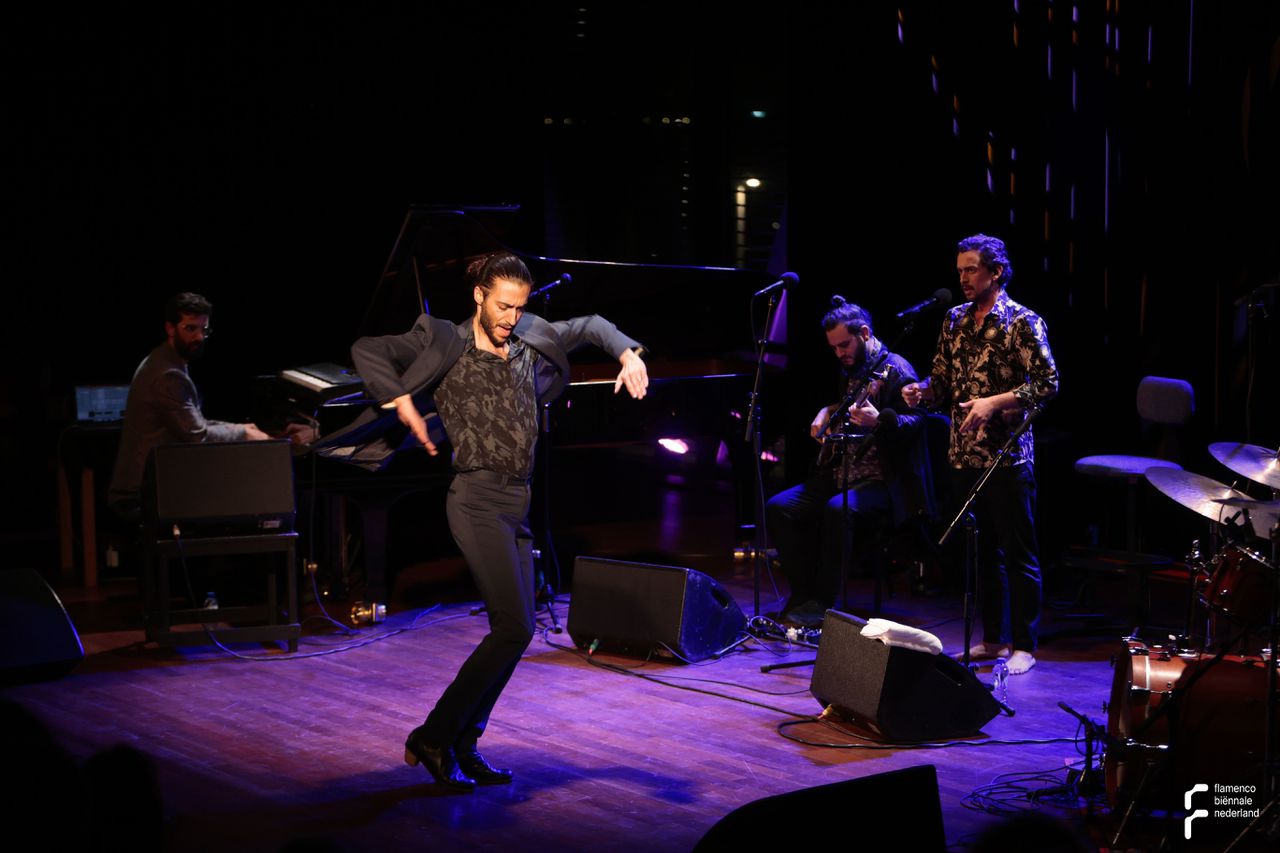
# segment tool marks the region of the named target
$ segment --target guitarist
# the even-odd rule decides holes
[[[769,529],[790,588],[790,596],[780,615],[781,621],[812,627],[820,625],[824,614],[837,600],[840,575],[842,491],[848,490],[850,553],[855,560],[877,531],[886,531],[933,514],[933,492],[925,443],[923,413],[902,405],[901,388],[918,380],[914,368],[902,357],[889,351],[874,334],[870,313],[836,295],[821,323],[828,343],[842,367],[837,402],[820,409],[810,425],[810,435],[823,442],[815,472],[805,482],[773,496],[766,506]],[[849,462],[843,459],[839,441],[827,438],[827,433],[858,435],[847,443]],[[855,463],[862,442],[871,442]],[[847,410],[841,403],[853,395]]]

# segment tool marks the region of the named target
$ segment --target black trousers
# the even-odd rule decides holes
[[[977,599],[981,610],[984,643],[1011,644],[1014,649],[1031,652],[1036,649],[1041,600],[1041,581],[1035,524],[1036,484],[1032,463],[997,468],[974,505],[978,529]],[[983,472],[979,469],[953,469],[956,496],[965,496]]]
[[[427,718],[420,736],[432,746],[448,746],[483,734],[493,708],[533,636],[535,628],[535,597],[531,534],[527,522],[530,499],[529,483],[484,471],[457,474],[448,492],[446,508],[450,529],[469,566],[487,610],[490,631],[468,657]]]
[[[856,558],[855,542],[866,540],[876,528],[888,524],[891,511],[889,493],[884,481],[864,480],[855,483],[848,491],[849,525],[842,525],[843,497],[830,472],[824,470],[815,474],[806,482],[773,496],[766,504],[768,528],[790,587],[789,606],[793,607],[814,599],[828,608],[836,603],[840,590],[842,528],[850,539],[850,558]]]

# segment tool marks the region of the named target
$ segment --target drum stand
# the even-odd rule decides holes
[[[1271,595],[1268,632],[1268,655],[1264,656],[1268,669],[1266,720],[1266,728],[1264,734],[1264,795],[1267,801],[1258,814],[1231,843],[1225,850],[1232,850],[1252,833],[1264,829],[1263,820],[1276,810],[1280,796],[1280,770],[1277,766],[1276,724],[1280,717],[1280,710],[1277,706],[1277,666],[1280,641],[1280,522],[1270,529],[1271,551]],[[1274,819],[1267,837],[1273,837],[1277,829]]]
[[[1119,848],[1126,829],[1136,810],[1145,802],[1152,783],[1161,779],[1171,768],[1171,762],[1178,753],[1180,730],[1178,716],[1182,700],[1196,683],[1225,659],[1229,650],[1248,635],[1250,628],[1245,628],[1242,632],[1232,637],[1216,654],[1184,680],[1180,678],[1177,684],[1164,701],[1124,741],[1107,734],[1105,742],[1108,750],[1133,754],[1156,753],[1159,757],[1143,769],[1141,781],[1127,803],[1124,815],[1111,841],[1112,848]],[[1139,740],[1157,721],[1164,717],[1168,718],[1169,744],[1149,744]],[[1268,713],[1275,706],[1275,697],[1273,692],[1268,704]],[[1274,687],[1275,670],[1272,666],[1268,683]],[[1176,823],[1171,808],[1168,815],[1172,825]],[[1245,837],[1252,824],[1239,837]],[[1269,774],[1263,778],[1273,780],[1273,775]],[[1261,810],[1265,814],[1271,804]]]

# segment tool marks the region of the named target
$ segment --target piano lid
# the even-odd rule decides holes
[[[519,251],[503,244],[481,222],[478,216],[515,214],[517,208],[446,208],[414,204],[408,210],[360,329],[360,335],[398,334],[406,331],[424,310],[437,317],[459,321],[471,315],[474,304],[464,276],[467,265],[476,258],[496,250],[508,250],[525,260],[539,288],[567,272],[572,280],[530,300],[528,310],[552,321],[591,313],[602,315],[648,347],[651,375],[701,375],[699,362],[707,363],[710,373],[749,371],[754,357],[749,312],[751,294],[773,281],[767,274],[730,268],[640,264],[551,258]],[[581,354],[583,361],[602,361],[608,358],[590,348]]]

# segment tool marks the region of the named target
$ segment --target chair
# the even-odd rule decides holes
[[[1186,424],[1194,413],[1194,393],[1190,384],[1182,380],[1148,375],[1140,381],[1137,393],[1137,410],[1146,432],[1157,432],[1156,451],[1160,456],[1127,455],[1123,454],[1088,456],[1076,461],[1074,467],[1077,473],[1087,476],[1127,480],[1128,486],[1126,536],[1126,551],[1138,552],[1140,548],[1138,524],[1138,485],[1149,467],[1164,467],[1182,470],[1182,466],[1169,458],[1180,455],[1175,427]]]
[[[160,445],[153,451],[144,481],[143,569],[146,633],[148,641],[171,643],[201,635],[190,631],[172,631],[172,625],[251,621],[259,624],[207,629],[221,640],[284,642],[295,652],[300,634],[297,586],[296,532],[292,531],[295,511],[290,442],[282,441]],[[283,613],[278,599],[276,570],[266,571],[265,605],[176,610],[171,607],[170,583],[171,561],[204,556],[240,556],[254,554],[283,554],[286,591]]]
[[[1074,469],[1081,476],[1126,482],[1125,550],[1108,550],[1104,548],[1075,549],[1062,558],[1061,566],[1082,573],[1129,577],[1136,573],[1138,582],[1133,603],[1132,620],[1137,627],[1145,625],[1149,614],[1148,579],[1151,572],[1171,567],[1174,561],[1168,557],[1143,553],[1140,528],[1139,501],[1145,472],[1152,467],[1183,468],[1174,459],[1179,456],[1178,429],[1189,422],[1194,412],[1194,393],[1191,385],[1184,380],[1148,375],[1140,381],[1137,391],[1136,404],[1145,444],[1158,455],[1109,454],[1083,457],[1075,462]]]
[[[911,580],[913,591],[927,591],[929,581],[924,575],[926,562],[938,559],[935,529],[940,509],[949,506],[950,485],[948,471],[948,454],[950,431],[950,418],[939,413],[926,413],[922,426],[923,433],[914,452],[921,455],[918,461],[925,481],[919,484],[925,498],[926,506],[922,512],[896,528],[887,523],[878,531],[873,554],[873,575],[875,579],[872,613],[881,614],[883,594],[886,589],[891,599],[896,595],[889,570],[894,554],[904,555],[905,559],[919,567],[920,575]]]

